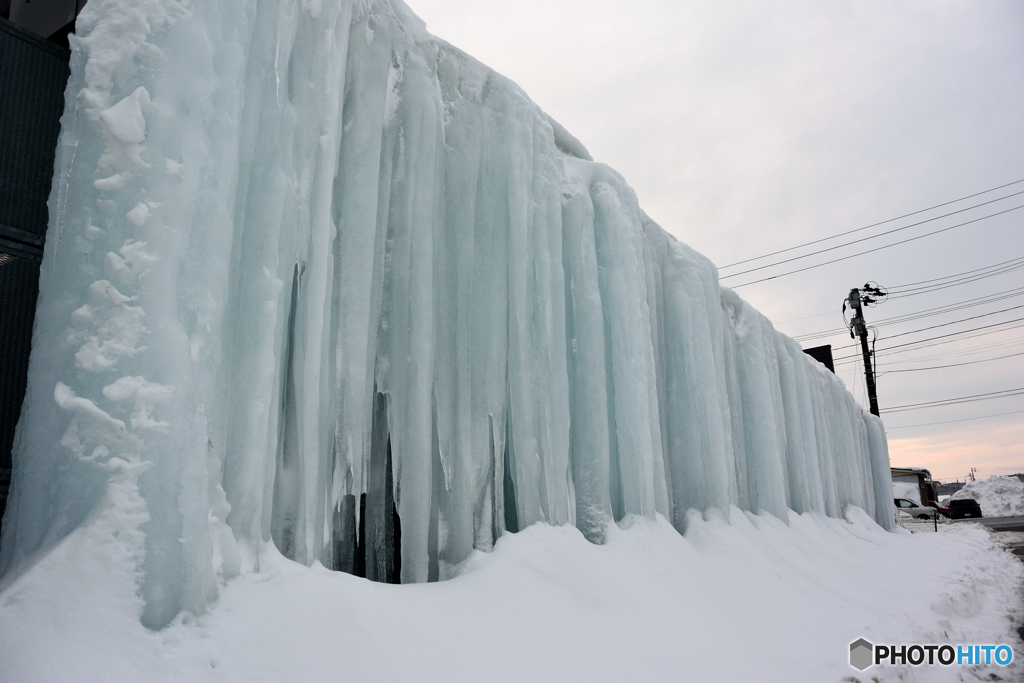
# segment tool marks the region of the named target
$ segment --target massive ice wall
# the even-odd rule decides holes
[[[574,524],[597,543],[612,520],[661,513],[682,530],[687,510],[736,507],[786,517],[788,509],[840,516],[847,505],[860,505],[891,526],[888,458],[881,423],[861,410],[841,384],[717,280],[715,266],[649,221],[620,175],[590,159],[584,147],[507,80],[427,32],[400,0],[91,0],[79,18],[54,184],[27,396],[16,444],[13,487],[0,547],[0,571],[14,572],[93,515],[121,508],[145,545],[136,549],[146,625],[160,628],[182,610],[202,611],[224,578],[258,568],[260,543],[272,540],[287,557],[365,574],[377,580],[442,580],[475,549],[489,549],[498,536],[536,522]]]

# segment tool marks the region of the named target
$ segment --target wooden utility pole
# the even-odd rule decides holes
[[[868,346],[867,327],[863,313],[863,304],[873,303],[880,291],[869,285],[865,285],[863,294],[860,288],[854,288],[850,291],[848,302],[853,314],[850,324],[851,339],[859,336],[860,340],[865,372],[870,411],[875,417],[880,415],[877,398],[875,379],[872,362],[872,356]]]

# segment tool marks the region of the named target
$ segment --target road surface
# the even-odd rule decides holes
[[[1024,531],[1024,516],[1016,516],[1012,517],[997,517],[976,519],[954,520],[958,522],[979,522],[986,526],[994,531]]]

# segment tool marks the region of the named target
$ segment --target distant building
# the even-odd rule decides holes
[[[893,484],[894,497],[909,498],[927,506],[937,504],[938,497],[935,484],[929,470],[915,467],[905,468],[892,467],[891,472]]]
[[[940,498],[951,495],[957,492],[965,486],[966,482],[958,482],[946,483],[936,483],[936,493]]]

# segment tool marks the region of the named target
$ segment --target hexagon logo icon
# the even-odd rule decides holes
[[[873,665],[873,652],[874,646],[864,638],[861,638],[850,644],[850,655],[849,662],[851,666],[861,671]]]

